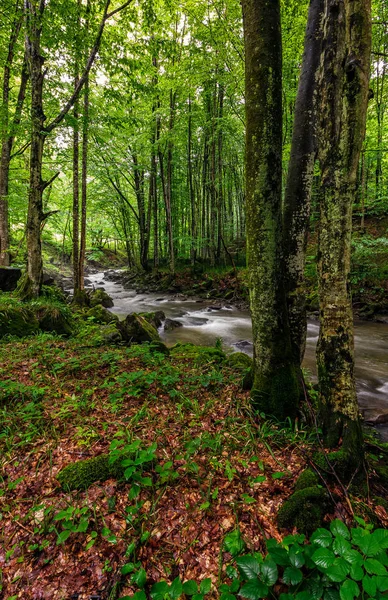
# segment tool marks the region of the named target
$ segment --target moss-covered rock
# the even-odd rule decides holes
[[[151,324],[155,329],[158,329],[162,324],[166,317],[165,313],[162,311],[157,311],[155,312],[139,313],[139,315],[145,318],[147,322]]]
[[[294,493],[284,502],[279,511],[277,517],[278,524],[282,528],[291,528],[295,527],[301,532],[309,535],[317,528],[323,524],[323,519],[329,505],[329,501],[328,496],[324,489],[316,486],[314,487],[307,487]]]
[[[309,469],[304,470],[298,478],[295,485],[295,491],[299,491],[307,488],[316,486],[321,482],[318,476],[311,468],[307,468]]]
[[[67,305],[61,302],[42,298],[36,302],[32,302],[31,305],[39,324],[39,328],[43,331],[50,332],[54,332],[60,335],[70,336],[73,332],[74,328],[74,324],[72,312]]]
[[[198,346],[188,343],[185,344],[181,343],[176,343],[170,350],[172,357],[179,359],[189,359],[194,360],[197,364],[208,363],[214,363],[219,364],[223,363],[226,357],[225,353],[221,350],[219,348],[203,346]]]
[[[103,454],[93,458],[79,461],[68,465],[58,473],[57,478],[60,483],[62,488],[67,491],[72,490],[83,490],[87,489],[94,483],[98,481],[104,481],[110,478],[122,478],[125,468],[118,463],[110,464],[108,454]]]
[[[39,324],[35,314],[30,305],[25,304],[18,299],[10,297],[7,293],[0,296],[0,338],[9,335],[19,337],[23,337],[31,335],[35,333],[39,330]]]
[[[111,323],[118,322],[118,317],[99,304],[89,309],[85,313],[85,317],[92,320],[97,323],[103,324],[107,324]]]
[[[119,321],[116,326],[124,342],[129,343],[155,342],[160,340],[158,332],[143,316],[136,314],[129,314],[124,321]]]
[[[166,356],[170,356],[170,352],[169,348],[162,342],[160,341],[156,341],[151,343],[150,344],[149,348],[151,352],[152,352],[164,354]]]
[[[341,449],[341,450],[330,452],[326,455],[319,453],[314,454],[313,459],[315,466],[321,469],[326,479],[331,480],[337,479],[332,471],[331,467],[334,469],[335,473],[345,485],[351,481],[353,486],[358,486],[363,479],[365,474],[364,469],[360,468],[356,473],[354,466],[354,459],[348,453]]]
[[[97,289],[90,293],[90,306],[93,307],[97,305],[101,305],[105,308],[110,308],[114,306],[114,303],[112,299],[104,290],[100,289]]]

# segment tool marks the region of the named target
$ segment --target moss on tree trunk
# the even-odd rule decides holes
[[[321,193],[319,245],[318,254],[320,317],[321,326],[317,350],[318,371],[320,390],[320,411],[324,434],[329,446],[336,446],[343,438],[343,447],[348,453],[352,463],[358,464],[363,454],[362,445],[362,434],[354,378],[354,347],[353,320],[349,281],[351,242],[352,204],[354,200],[358,162],[364,136],[369,83],[369,72],[371,41],[370,0],[325,0],[324,43],[320,92],[321,98],[320,146],[319,155],[321,170]]]
[[[282,188],[282,52],[280,22],[280,1],[242,0],[246,62],[245,73],[246,131],[246,199],[247,249],[250,283],[250,300],[253,330],[254,356],[254,379],[252,397],[257,408],[282,419],[288,416],[295,417],[297,410],[299,391],[298,380],[299,368],[292,356],[284,287],[282,252],[281,192]]]

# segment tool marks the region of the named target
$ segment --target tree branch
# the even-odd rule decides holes
[[[49,133],[59,125],[76,101],[86,81],[97,54],[99,50],[104,29],[107,20],[120,11],[127,7],[133,0],[129,0],[118,8],[108,14],[108,10],[111,0],[106,0],[103,16],[99,28],[94,45],[87,61],[84,71],[75,88],[73,93],[63,108],[54,120],[48,125],[44,129],[45,132]]]
[[[41,188],[42,190],[43,191],[53,183],[56,178],[60,175],[60,172],[57,172],[56,174],[47,181],[42,182]]]

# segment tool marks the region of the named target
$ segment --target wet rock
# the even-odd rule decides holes
[[[86,278],[84,280],[84,285],[90,286],[91,284],[92,286],[92,283],[90,279]]]
[[[183,324],[179,321],[167,318],[166,317],[164,324],[164,329],[165,331],[169,331],[183,326]]]
[[[235,343],[234,346],[240,350],[245,352],[252,351],[253,347],[253,346],[252,342],[246,340],[242,340]]]
[[[17,268],[9,267],[0,267],[0,290],[4,292],[8,292],[13,291],[16,289],[18,281],[21,276],[21,269]]]
[[[165,298],[163,297],[161,298],[159,298],[155,299],[155,302],[161,302],[165,300]]]
[[[373,425],[377,425],[386,424],[388,423],[388,413],[384,414],[382,414],[366,419],[366,423]]]
[[[165,313],[162,311],[158,311],[154,312],[144,313],[139,313],[139,316],[140,315],[146,319],[155,329],[158,329],[162,324],[164,320],[165,322],[166,317]]]
[[[126,317],[126,319],[117,323],[116,326],[121,335],[124,342],[129,343],[136,343],[160,341],[160,339],[157,330],[144,318],[146,317],[136,314],[131,314]]]
[[[114,303],[112,299],[105,291],[101,289],[97,289],[90,294],[90,303],[91,307],[93,307],[97,305],[101,305],[106,308],[110,308],[114,306]]]
[[[218,311],[222,309],[222,306],[220,305],[212,305],[208,307],[208,311]]]

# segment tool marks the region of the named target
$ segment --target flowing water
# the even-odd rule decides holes
[[[114,301],[113,312],[122,317],[133,312],[153,312],[161,309],[167,317],[179,321],[183,326],[167,331],[160,330],[160,336],[168,346],[178,342],[189,342],[201,345],[214,345],[217,338],[221,337],[224,347],[252,354],[252,331],[249,311],[240,310],[232,306],[226,307],[217,306],[212,302],[194,298],[186,299],[161,293],[138,293],[134,290],[127,290],[119,283],[106,280],[101,272],[88,277],[92,285],[104,288]],[[361,411],[367,420],[373,419],[381,415],[385,415],[388,423],[388,324],[359,321],[355,323],[356,378],[359,404]],[[306,353],[304,364],[314,378],[316,374],[315,351],[319,330],[318,322],[309,318]],[[379,432],[384,440],[388,441],[388,424],[378,426]]]

